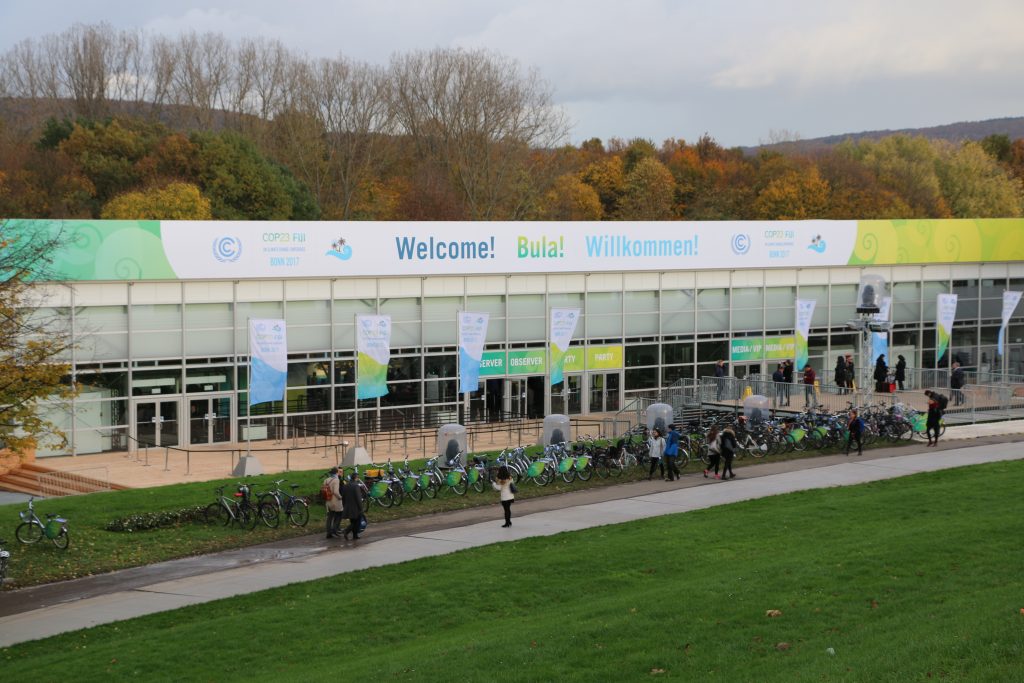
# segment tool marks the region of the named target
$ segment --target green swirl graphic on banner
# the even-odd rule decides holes
[[[388,389],[386,384],[387,366],[378,362],[364,352],[358,352],[358,370],[357,399],[368,399],[388,395]]]
[[[938,359],[942,359],[948,349],[950,340],[950,333],[948,332],[940,326],[936,330],[937,339],[936,358]]]
[[[909,219],[859,221],[854,249],[848,265],[877,265],[955,263],[986,261],[1024,261],[1024,219]]]
[[[557,384],[563,381],[563,373],[566,351],[561,349],[553,343],[550,348],[551,358],[551,377],[550,382],[552,385]]]

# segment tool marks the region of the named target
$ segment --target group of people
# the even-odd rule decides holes
[[[731,426],[727,426],[720,431],[717,426],[712,426],[707,437],[709,459],[708,466],[703,472],[704,478],[708,478],[712,473],[715,479],[728,480],[736,477],[732,465],[738,445],[735,433]],[[720,464],[722,469],[721,475],[719,473]]]
[[[326,539],[336,538],[341,535],[348,539],[351,534],[352,540],[358,540],[361,527],[363,514],[362,507],[362,493],[354,472],[342,479],[338,467],[332,467],[323,484],[323,490],[330,493],[325,502],[327,510],[326,523]],[[350,524],[343,532],[339,533],[342,521],[347,518]]]
[[[889,377],[889,368],[886,362],[885,354],[880,354],[877,359],[873,376],[875,383],[875,391],[878,393],[891,393],[892,387]],[[905,389],[906,371],[907,364],[903,355],[899,355],[893,376],[896,387],[901,391]]]
[[[670,424],[666,434],[658,426],[652,429],[648,442],[649,454],[651,461],[648,480],[652,479],[656,469],[659,470],[659,475],[667,481],[673,481],[681,478],[681,474],[677,464],[681,436],[675,424]]]
[[[855,388],[855,365],[852,353],[838,356],[834,372],[834,384],[839,387],[842,394],[849,393]]]
[[[777,366],[777,368],[772,375],[773,382],[775,383],[776,397],[776,401],[778,405],[790,405],[791,396],[790,393],[790,385],[793,379],[793,362],[790,360],[785,360]]]

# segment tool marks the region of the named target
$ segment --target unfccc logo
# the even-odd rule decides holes
[[[213,254],[217,261],[222,262],[236,262],[240,257],[242,249],[242,245],[241,240],[235,237],[227,236],[216,238],[213,243]]]
[[[731,250],[737,255],[744,255],[750,250],[750,238],[749,234],[737,233],[732,236],[731,243]]]

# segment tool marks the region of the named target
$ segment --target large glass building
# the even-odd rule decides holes
[[[883,276],[892,299],[890,353],[904,355],[913,368],[947,367],[953,357],[979,372],[1024,372],[1024,313],[1010,319],[1005,359],[996,352],[1005,290],[1024,290],[1024,221],[587,224],[496,224],[41,222],[10,221],[8,231],[64,230],[71,240],[54,264],[55,277],[36,286],[45,301],[40,311],[70,324],[75,343],[68,359],[80,391],[72,406],[52,406],[52,418],[69,436],[69,451],[78,454],[129,449],[133,441],[162,445],[212,444],[348,423],[355,413],[355,315],[390,315],[392,330],[386,397],[359,401],[360,425],[387,428],[448,421],[616,412],[632,394],[653,392],[680,379],[711,375],[718,359],[736,376],[772,371],[781,358],[791,357],[796,298],[816,300],[808,341],[809,362],[827,375],[837,355],[857,352],[857,333],[849,329],[863,273]],[[248,320],[277,317],[287,322],[288,358],[286,400],[257,405],[248,418]],[[479,389],[460,413],[457,315],[460,311],[490,314]],[[548,318],[552,308],[581,310],[561,383],[550,384]],[[949,352],[936,359],[936,295],[959,295]]]

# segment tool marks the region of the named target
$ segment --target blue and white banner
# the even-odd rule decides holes
[[[1010,291],[1004,291],[1003,296],[1002,323],[998,335],[998,352],[1001,357],[1004,355],[1004,342],[1006,330],[1010,319],[1022,296],[1022,292]]]
[[[479,390],[479,376],[489,319],[489,313],[461,312],[459,316],[459,361],[460,393],[470,393]]]
[[[877,362],[878,357],[885,354],[888,366],[892,364],[892,360],[889,356],[889,331],[882,332],[872,332],[871,338],[872,342],[872,355],[870,360],[872,365]],[[879,307],[879,312],[872,317],[877,322],[881,322],[885,323],[889,322],[891,309],[892,297],[881,297]]]
[[[816,300],[797,299],[795,303],[795,355],[796,371],[801,372],[808,363],[809,358],[808,343],[809,330],[815,307]]]
[[[581,309],[552,308],[550,312],[549,331],[549,350],[551,358],[550,385],[557,385],[563,381],[563,376],[565,356],[574,333],[581,313]]]
[[[284,400],[287,374],[287,342],[285,321],[280,319],[249,319],[250,359],[249,406],[267,402]]]
[[[390,358],[390,342],[392,326],[391,317],[386,315],[357,315],[356,320],[357,375],[357,400],[363,400],[388,395],[387,377]]]

